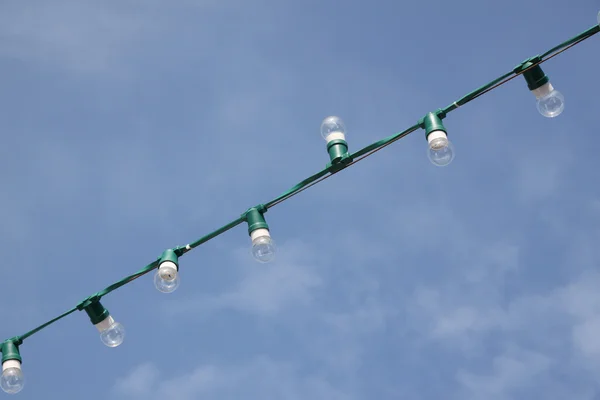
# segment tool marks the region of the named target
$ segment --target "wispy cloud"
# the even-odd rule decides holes
[[[177,369],[159,368],[151,364],[141,364],[127,376],[116,383],[113,390],[119,398],[132,399],[157,399],[172,398],[182,400],[203,398],[234,399],[258,398],[262,399],[273,398],[288,400],[320,399],[325,400],[347,400],[356,398],[334,385],[322,376],[305,371],[301,371],[292,365],[262,356],[250,361],[233,365],[225,364],[204,364],[187,373],[180,373]],[[156,379],[160,375],[162,379]]]
[[[497,399],[497,400],[529,397],[535,393],[539,393],[540,383],[544,383],[536,378],[547,372],[552,364],[552,360],[541,354],[520,349],[512,349],[494,358],[491,363],[491,371],[487,373],[477,373],[458,371],[457,380],[465,387],[465,399]]]
[[[257,264],[252,260],[248,248],[237,250],[237,266],[233,267],[235,281],[230,288],[226,289],[221,293],[201,296],[169,303],[163,308],[164,312],[170,315],[178,315],[193,312],[207,315],[223,310],[246,312],[262,316],[274,316],[291,307],[303,307],[310,306],[314,300],[314,291],[322,285],[322,280],[314,264],[302,256],[306,251],[306,245],[299,242],[280,245],[276,262],[265,264]]]

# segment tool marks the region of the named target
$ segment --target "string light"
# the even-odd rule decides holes
[[[86,304],[84,304],[83,308],[89,316],[90,320],[99,332],[101,341],[108,347],[116,347],[123,343],[125,335],[125,329],[120,323],[116,322],[105,307],[101,304],[99,300],[93,299]]]
[[[158,291],[165,293],[171,293],[177,289],[180,283],[178,269],[179,271],[178,258],[174,250],[170,249],[164,251],[160,258],[159,265],[154,277],[154,284]]]
[[[0,386],[5,393],[12,394],[18,393],[23,389],[24,383],[24,378],[21,366],[22,361],[19,350],[18,345],[19,344],[17,340],[7,340],[1,345],[2,355],[2,374],[0,378]]]
[[[523,75],[530,89],[536,97],[540,113],[547,117],[555,117],[564,110],[564,97],[555,90],[542,70],[540,64],[600,32],[600,11],[598,17],[598,24],[578,35],[560,44],[543,54],[527,60],[511,71],[458,99],[445,108],[429,113],[415,125],[401,132],[373,143],[351,154],[348,153],[348,145],[345,139],[346,127],[339,117],[331,116],[324,119],[321,125],[321,133],[326,142],[330,161],[324,169],[310,176],[269,202],[249,209],[236,219],[216,230],[187,245],[167,250],[160,257],[137,272],[118,281],[81,302],[77,306],[24,334],[4,341],[0,347],[2,354],[2,375],[0,379],[0,387],[7,393],[13,394],[21,391],[24,385],[19,348],[24,340],[76,311],[86,311],[93,325],[99,330],[102,342],[109,347],[119,346],[124,341],[125,331],[122,325],[114,320],[106,308],[100,302],[100,298],[156,269],[153,282],[159,291],[167,293],[173,292],[179,286],[179,267],[178,258],[195,248],[245,222],[252,242],[252,255],[258,262],[268,262],[273,260],[276,252],[276,247],[265,219],[264,214],[267,210],[331,176],[346,167],[351,166],[420,128],[424,129],[428,145],[428,157],[435,166],[446,166],[454,159],[454,148],[441,121],[451,112],[515,78],[519,75]]]
[[[555,90],[548,77],[539,65],[541,61],[539,56],[525,61],[515,69],[515,72],[522,72],[524,78],[527,83],[529,90],[533,93],[536,98],[538,111],[544,116],[550,118],[556,117],[562,113],[564,109],[564,97],[559,91]]]
[[[327,149],[330,156],[330,159],[333,164],[340,162],[344,156],[348,154],[348,145],[345,139],[345,132],[346,130],[345,125],[339,116],[329,116],[322,121],[321,128],[321,134],[327,143]]]
[[[263,263],[269,262],[273,260],[276,252],[276,246],[270,234],[269,228],[263,215],[266,210],[263,205],[248,210],[245,214],[245,218],[248,224],[248,231],[252,241],[251,252],[256,261]]]
[[[452,143],[448,140],[446,130],[441,119],[445,117],[445,113],[441,110],[439,110],[434,113],[432,111],[419,121],[419,126],[425,130],[428,143],[428,159],[435,165],[441,167],[445,166],[451,163],[454,158],[454,148]]]

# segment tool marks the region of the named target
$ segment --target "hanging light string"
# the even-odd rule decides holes
[[[101,298],[152,271],[158,269],[156,279],[163,284],[178,274],[178,258],[197,247],[245,222],[249,224],[249,233],[256,247],[255,258],[262,262],[268,262],[272,257],[274,242],[271,240],[269,230],[263,215],[268,210],[332,176],[338,172],[361,161],[413,132],[422,128],[426,130],[426,137],[436,136],[430,143],[430,151],[437,151],[438,147],[433,147],[433,141],[440,140],[446,145],[438,148],[448,150],[449,143],[441,120],[449,113],[487,93],[503,85],[520,75],[524,75],[530,88],[538,99],[552,92],[552,87],[544,89],[549,84],[548,79],[540,69],[541,64],[600,32],[600,25],[595,25],[582,33],[554,47],[541,55],[528,59],[512,70],[471,92],[444,108],[428,114],[416,124],[405,130],[371,144],[351,154],[347,153],[343,124],[340,119],[327,122],[337,128],[328,132],[329,137],[322,133],[328,142],[328,149],[332,162],[324,169],[305,179],[269,202],[250,208],[239,217],[227,224],[189,244],[165,251],[161,256],[137,272],[122,279],[83,300],[75,307],[24,334],[8,339],[1,343],[3,372],[1,381],[2,389],[9,393],[17,393],[22,387],[22,374],[20,370],[20,356],[18,348],[26,339],[76,311],[86,311],[92,322],[99,329],[103,343],[113,348],[122,342],[124,333],[122,326],[114,321],[107,310],[100,303]],[[170,292],[176,288],[178,284],[163,285],[161,291]],[[436,165],[446,165],[452,157],[445,161]],[[541,95],[535,90],[546,90]]]

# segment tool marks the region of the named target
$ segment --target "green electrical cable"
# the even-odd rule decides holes
[[[263,205],[265,211],[330,177],[339,171],[357,163],[363,159],[368,157],[420,128],[419,123],[403,131],[373,143],[353,153],[349,157],[351,161],[342,168],[337,170],[328,167],[307,178],[272,200]],[[515,78],[525,71],[518,73],[512,71],[501,76],[465,95],[445,108],[440,110],[444,115],[468,103]],[[574,37],[554,47],[541,55],[538,65],[565,51],[600,32],[600,26],[594,26]],[[193,242],[185,246],[178,247],[174,250],[178,256],[182,256],[191,250],[239,225],[246,220],[244,215]],[[91,296],[87,299],[94,297],[98,299],[135,280],[158,267],[160,259],[157,259],[139,271],[120,280]],[[76,306],[55,318],[20,336],[15,337],[14,340],[21,342],[45,328],[80,309]]]
[[[76,306],[66,312],[51,320],[28,332],[22,335],[17,337],[18,340],[22,342],[22,341],[40,331],[46,327],[78,310]]]
[[[542,58],[545,58],[555,53],[572,45],[580,42],[594,35],[600,31],[600,25],[594,25],[594,26],[585,31],[578,35],[560,44],[549,50],[541,55]]]

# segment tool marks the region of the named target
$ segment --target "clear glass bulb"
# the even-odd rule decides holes
[[[539,112],[544,116],[550,118],[556,117],[562,113],[564,109],[564,96],[560,92],[556,90],[552,90],[551,92],[541,97],[537,98],[537,107]]]
[[[452,143],[445,137],[438,137],[429,142],[428,151],[428,157],[431,162],[435,165],[441,167],[446,166],[451,163],[454,158],[454,148]]]
[[[123,343],[125,335],[125,331],[124,326],[117,322],[113,322],[108,328],[100,332],[100,336],[101,340],[106,346],[111,347],[116,347]]]
[[[262,236],[255,238],[252,242],[252,253],[254,258],[258,261],[262,263],[266,263],[272,261],[275,255],[276,247],[274,241],[268,236]]]
[[[336,134],[340,137],[334,137],[330,140],[337,139],[344,139],[346,129],[344,124],[340,117],[334,116],[329,116],[322,121],[321,128],[321,135],[325,140],[329,141],[328,137],[332,134]]]
[[[14,394],[19,393],[23,389],[24,383],[24,378],[21,368],[11,367],[4,370],[1,376],[0,381],[0,386],[4,392],[10,394]]]
[[[154,277],[154,282],[155,286],[160,292],[165,293],[170,293],[174,291],[178,288],[180,281],[178,272],[177,267],[174,263],[169,261],[166,261],[161,264],[156,273]]]

